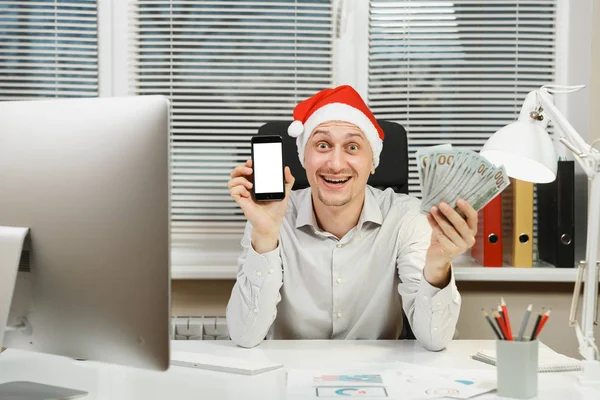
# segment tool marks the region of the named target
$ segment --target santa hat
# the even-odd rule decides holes
[[[373,163],[376,168],[379,163],[379,156],[382,150],[384,134],[374,116],[358,93],[351,86],[346,85],[331,89],[326,89],[301,102],[295,107],[293,115],[294,121],[288,128],[288,134],[296,139],[300,162],[304,167],[304,152],[307,141],[315,128],[322,123],[330,121],[344,121],[354,124],[363,132],[370,144],[373,152]]]

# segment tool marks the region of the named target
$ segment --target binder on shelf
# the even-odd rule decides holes
[[[503,243],[502,220],[502,194],[499,194],[482,209],[478,213],[478,225],[475,245],[472,247],[471,256],[484,267],[501,267],[503,264]]]
[[[533,267],[533,196],[534,190],[533,183],[511,178],[511,183],[504,191],[502,195],[503,245],[503,260],[508,264],[515,267]]]
[[[537,212],[538,220],[538,251],[540,259],[561,268],[573,268],[575,264],[574,209],[575,205],[574,190],[574,161],[559,161],[556,180],[550,183],[538,185],[538,208]]]

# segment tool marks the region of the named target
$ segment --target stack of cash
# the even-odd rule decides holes
[[[432,206],[438,206],[443,200],[453,208],[458,210],[455,202],[459,199],[467,200],[477,212],[481,209],[508,186],[510,182],[505,170],[504,166],[497,167],[475,152],[470,150],[455,150],[448,144],[418,150],[416,155],[422,194],[421,213],[429,213]]]

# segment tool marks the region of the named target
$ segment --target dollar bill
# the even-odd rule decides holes
[[[456,203],[458,199],[463,199],[471,204],[476,211],[480,210],[509,185],[509,179],[503,166],[496,166],[474,151],[462,149],[455,149],[450,145],[441,145],[418,150],[415,155],[418,169],[422,197],[421,206],[421,212],[428,213],[432,206],[445,202],[453,208],[457,209]]]
[[[431,155],[437,151],[452,151],[452,144],[443,144],[425,148],[421,148],[416,151],[416,160],[418,171],[420,184],[423,192],[423,182],[427,181],[427,177],[428,176],[424,175],[427,168],[427,162]]]

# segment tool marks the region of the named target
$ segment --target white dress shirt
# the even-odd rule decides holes
[[[452,339],[459,314],[461,301],[452,273],[450,284],[441,290],[428,283],[423,274],[426,252],[430,243],[431,229],[424,215],[420,213],[420,203],[418,199],[388,190],[382,191],[367,185],[363,207],[357,225],[340,239],[318,227],[313,210],[310,188],[292,192],[280,231],[278,248],[260,255],[251,246],[251,227],[248,223],[242,240],[243,251],[238,260],[239,272],[226,311],[228,327],[231,339],[240,346],[251,347],[258,345],[265,337],[269,339],[397,339],[402,329],[402,310],[406,313],[413,332],[423,347],[432,350],[440,350]]]

